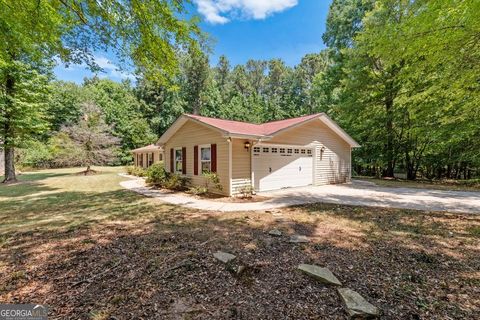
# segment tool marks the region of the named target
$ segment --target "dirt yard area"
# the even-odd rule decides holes
[[[50,306],[50,319],[342,319],[348,316],[335,288],[320,283],[295,270],[300,263],[308,263],[328,267],[344,285],[355,290],[380,309],[382,319],[475,319],[480,313],[480,219],[478,215],[316,204],[270,211],[223,213],[197,211],[171,205],[121,189],[117,169],[96,168],[103,173],[93,176],[76,176],[73,170],[51,170],[23,176],[19,185],[0,186],[0,301],[10,303],[41,303]],[[236,275],[212,257],[218,249],[234,254],[248,267],[241,275]],[[298,244],[288,242],[292,234],[306,235],[311,242]],[[273,237],[267,233],[275,227],[283,232],[281,237]]]

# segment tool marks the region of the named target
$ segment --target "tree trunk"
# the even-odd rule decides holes
[[[387,139],[386,146],[386,150],[385,150],[387,166],[384,173],[384,177],[394,177],[394,165],[395,161],[394,156],[395,158],[394,151],[394,143],[393,120],[393,97],[388,92],[385,100],[386,122],[385,126]],[[387,86],[387,92],[393,89],[389,87],[393,86],[389,83]]]
[[[13,108],[13,99],[15,87],[15,81],[12,75],[7,74],[5,83],[6,103],[6,109],[4,115],[4,135],[3,139],[5,155],[5,175],[3,183],[17,182],[15,170],[14,147],[13,145],[14,141],[14,134],[13,129],[10,124],[10,113]]]
[[[15,172],[14,161],[14,148],[10,147],[5,147],[5,177],[3,181],[3,183],[8,183],[15,182],[17,181]]]
[[[407,180],[415,180],[416,178],[417,167],[416,166],[414,162],[410,156],[408,152],[406,152],[405,155],[405,162],[407,173],[407,177],[406,175]]]

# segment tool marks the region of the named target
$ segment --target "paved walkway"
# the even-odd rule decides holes
[[[262,196],[270,197],[268,201],[247,203],[232,203],[198,199],[188,196],[151,189],[145,186],[144,180],[136,178],[119,183],[125,188],[150,197],[154,197],[169,203],[196,209],[228,212],[237,211],[243,211],[266,210],[295,205],[319,202],[336,204],[370,206],[425,210],[430,211],[443,211],[473,213],[480,213],[480,192],[467,192],[409,188],[392,188],[380,187],[366,183],[356,182],[350,185],[335,185],[315,186],[287,189],[261,193]]]

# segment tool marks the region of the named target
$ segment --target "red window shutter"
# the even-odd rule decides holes
[[[186,147],[182,147],[182,174],[186,174],[187,170],[186,172]]]
[[[174,171],[174,150],[172,147],[170,150],[170,172],[173,173]]]
[[[211,172],[217,172],[217,145],[215,144],[211,144]]]
[[[196,144],[194,147],[194,175],[198,175],[198,147]]]

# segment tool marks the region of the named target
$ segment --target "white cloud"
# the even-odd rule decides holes
[[[122,79],[129,79],[133,81],[135,80],[135,77],[131,74],[121,70],[113,63],[108,59],[108,58],[100,56],[95,56],[94,60],[97,65],[101,68],[107,73],[106,78],[112,77]]]
[[[229,22],[232,16],[240,15],[249,19],[263,19],[274,13],[283,11],[297,5],[298,0],[194,0],[197,5],[199,12],[205,17],[206,21],[215,24],[223,24]]]

